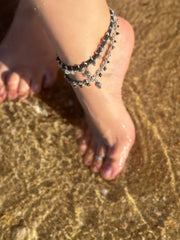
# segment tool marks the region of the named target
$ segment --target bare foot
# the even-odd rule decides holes
[[[38,18],[31,8],[27,4],[28,1],[21,0],[16,15],[8,33],[3,41],[0,46],[0,103],[6,99],[7,96],[10,99],[14,99],[19,98],[23,99],[34,93],[39,93],[43,87],[50,87],[54,82],[56,78],[57,71],[57,67],[55,61],[56,56],[55,51],[50,42],[40,23]]]
[[[114,179],[121,171],[123,169],[126,159],[135,139],[135,130],[134,125],[122,101],[121,91],[123,80],[129,64],[134,44],[134,33],[132,28],[128,22],[119,17],[118,23],[120,27],[119,29],[120,35],[117,36],[116,48],[112,52],[108,66],[108,68],[101,79],[102,89],[98,89],[93,83],[91,87],[76,88],[75,92],[84,109],[86,122],[84,128],[83,136],[80,137],[79,142],[80,142],[79,151],[84,157],[85,165],[90,166],[92,171],[101,173],[102,177],[108,180]],[[96,159],[97,155],[105,158],[101,161]]]

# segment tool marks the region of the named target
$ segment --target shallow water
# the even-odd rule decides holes
[[[74,132],[79,123],[82,112],[70,88],[65,85],[60,74],[58,83],[52,89],[42,93],[38,98],[29,99],[22,102],[13,102],[7,101],[0,106],[0,240],[16,240],[26,239],[30,240],[73,239],[136,240],[158,239],[163,240],[180,240],[180,210],[178,201],[180,188],[180,170],[179,166],[180,152],[180,133],[179,128],[180,110],[180,37],[179,0],[154,1],[146,0],[114,0],[109,2],[110,6],[120,15],[128,20],[133,25],[136,36],[136,43],[130,67],[125,79],[123,90],[124,101],[134,121],[136,128],[136,141],[128,158],[125,168],[120,176],[114,181],[106,182],[97,175],[93,174],[83,165],[82,160],[78,155]],[[11,6],[7,5],[6,11],[1,10],[3,18],[9,19]],[[0,28],[4,31],[5,22],[1,20]]]

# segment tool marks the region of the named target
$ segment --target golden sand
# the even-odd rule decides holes
[[[5,101],[0,107],[0,240],[67,240],[94,240],[180,240],[180,209],[179,205],[180,179],[180,71],[180,21],[179,14],[180,0],[120,0],[109,1],[110,6],[120,15],[128,20],[134,27],[136,38],[136,42],[131,64],[125,79],[123,89],[123,99],[136,125],[136,140],[128,159],[124,170],[116,180],[108,182],[90,171],[83,165],[82,159],[78,156],[74,130],[78,126],[82,113],[81,109],[70,88],[66,86],[60,74],[58,83],[51,90],[45,91],[39,96],[23,101]],[[1,19],[1,30],[3,24]]]

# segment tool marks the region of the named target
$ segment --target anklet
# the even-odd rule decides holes
[[[111,55],[111,51],[115,48],[114,44],[116,43],[115,37],[120,33],[116,31],[119,26],[117,22],[118,19],[115,15],[114,11],[110,8],[110,13],[111,17],[110,24],[108,30],[105,34],[99,45],[98,49],[95,51],[94,55],[90,57],[90,59],[78,65],[67,65],[61,61],[61,60],[57,55],[57,61],[59,66],[64,72],[64,76],[68,83],[70,83],[74,88],[86,86],[91,86],[91,82],[95,82],[95,85],[101,89],[102,85],[100,81],[99,82],[97,78],[102,77],[102,72],[107,70],[106,66],[109,62],[109,58]],[[89,70],[89,66],[92,65],[96,66],[96,60],[97,58],[102,59],[102,61],[99,68],[95,73],[93,76]],[[73,80],[68,76],[70,75],[74,75],[77,73],[75,72],[79,72],[87,78],[81,81]],[[104,51],[104,56],[101,55]]]

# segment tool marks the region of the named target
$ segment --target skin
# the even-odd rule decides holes
[[[113,179],[122,171],[129,152],[135,140],[135,130],[134,125],[123,103],[121,92],[123,80],[129,64],[134,44],[134,33],[132,28],[127,21],[119,17],[118,22],[120,26],[120,34],[117,38],[116,48],[112,52],[107,71],[103,75],[101,79],[102,89],[99,89],[95,86],[80,88],[74,90],[84,110],[85,116],[82,131],[78,134],[79,144],[79,153],[84,157],[84,163],[88,166],[95,172],[99,172],[103,178],[109,180]],[[108,28],[110,20],[109,8],[105,0],[77,0],[79,1],[69,0],[63,1],[55,0],[51,1],[47,0],[30,0],[35,11],[40,18],[43,26],[57,53],[64,63],[73,65],[78,64],[88,59],[97,48],[100,40]],[[81,75],[76,74],[74,78],[77,80],[83,80]],[[97,161],[96,155],[103,157],[103,161]],[[96,70],[91,67],[92,72]]]
[[[86,123],[84,123],[83,130],[79,136],[79,143],[80,145],[79,150],[80,154],[84,156],[84,163],[91,168],[92,171],[100,173],[102,177],[108,180],[114,179],[122,170],[123,168],[129,152],[135,140],[135,130],[134,125],[123,103],[121,91],[124,77],[128,67],[134,44],[134,32],[128,22],[121,18],[119,18],[120,31],[121,33],[117,38],[117,42],[115,50],[113,50],[108,66],[108,70],[106,71],[101,79],[102,89],[99,89],[93,85],[91,88],[75,89],[75,92],[84,109]],[[99,161],[95,158],[96,155],[105,157],[103,161]]]
[[[88,166],[95,172],[99,172],[103,178],[109,180],[114,179],[120,173],[123,168],[129,152],[134,142],[135,136],[135,130],[134,125],[123,103],[122,98],[121,91],[123,80],[129,64],[134,44],[134,33],[132,28],[128,22],[121,18],[118,19],[121,34],[117,38],[116,49],[113,51],[108,69],[104,74],[101,80],[103,88],[99,89],[95,86],[80,88],[74,90],[84,110],[85,118],[84,127],[79,140],[79,153],[84,156],[84,163]],[[72,1],[74,0],[62,1],[32,0],[34,6],[38,9],[40,16],[60,58],[67,64],[78,64],[88,59],[97,48],[99,41],[107,30],[109,25],[110,17],[108,6],[105,0],[94,0],[90,1],[86,0]],[[81,76],[76,73],[75,80],[82,80]],[[97,161],[96,155],[103,157],[103,161]]]
[[[55,61],[56,55],[55,50],[52,45],[48,37],[41,24],[37,15],[28,1],[21,0],[17,10],[16,15],[10,28],[5,38],[0,46],[0,103],[4,101],[6,98],[13,99],[19,98],[23,99],[27,97],[32,94],[39,93],[43,87],[50,87],[54,82],[56,78],[57,70],[57,66]]]

